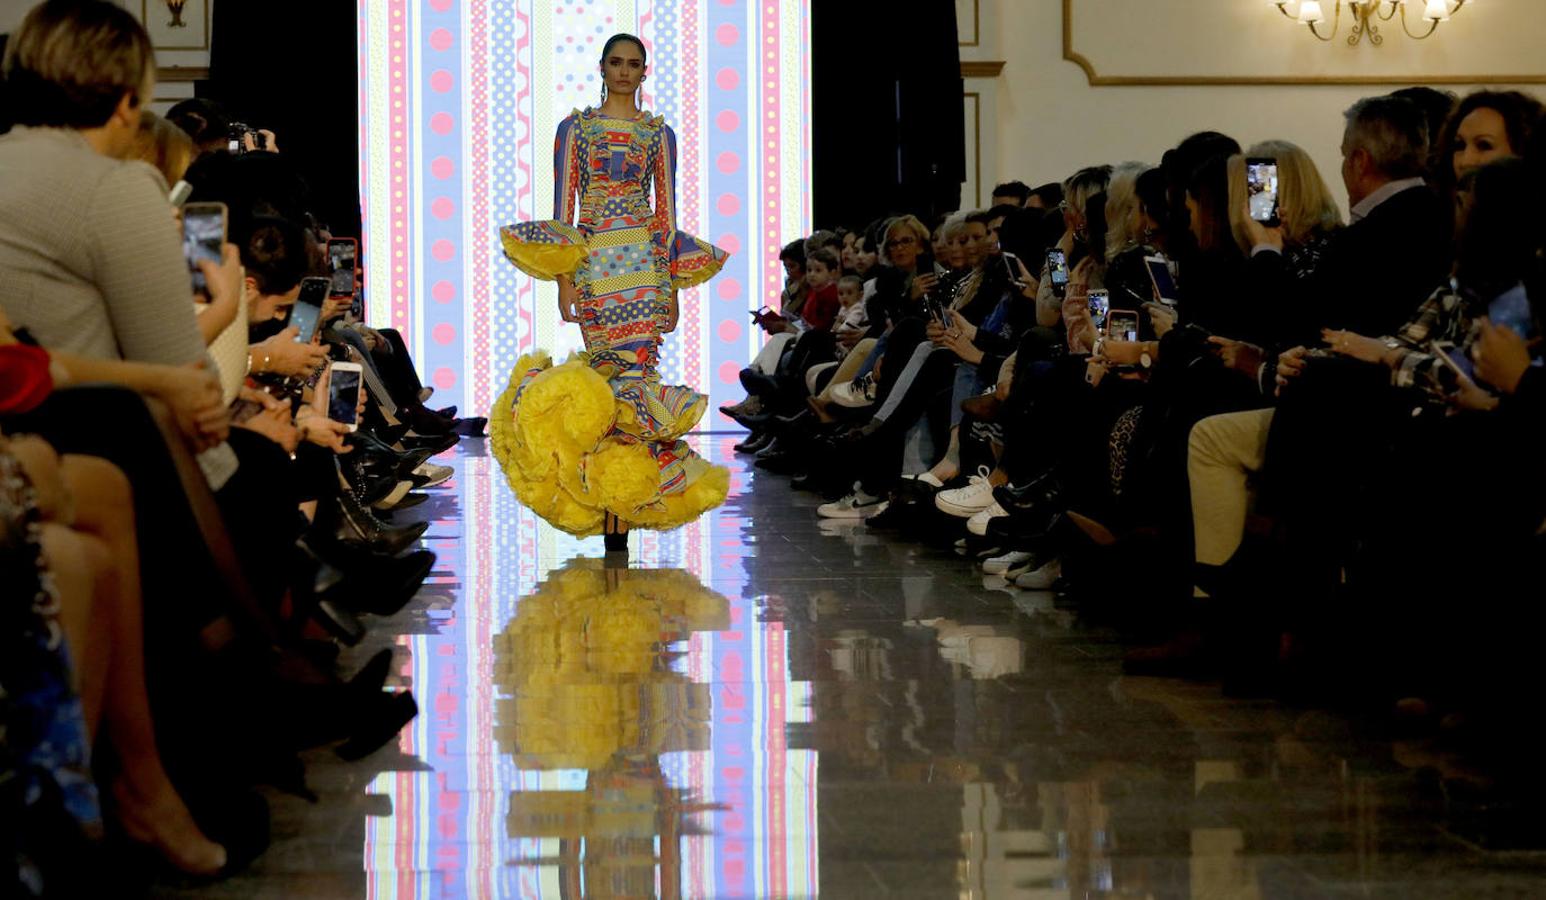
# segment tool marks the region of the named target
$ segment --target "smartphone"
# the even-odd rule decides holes
[[[361,377],[361,364],[350,362],[335,362],[331,364],[328,403],[328,419],[346,425],[351,433],[357,430],[357,415]]]
[[[1048,251],[1045,272],[1050,279],[1054,295],[1060,299],[1064,297],[1069,280],[1069,270],[1065,253],[1060,249],[1053,249]]]
[[[1280,223],[1278,212],[1279,188],[1278,164],[1274,158],[1249,158],[1246,163],[1248,201],[1251,218],[1267,227],[1277,227]]]
[[[1433,372],[1445,392],[1452,393],[1458,390],[1463,378],[1476,381],[1473,363],[1463,352],[1452,344],[1434,341],[1428,343],[1427,352],[1441,365]]]
[[[1144,257],[1146,267],[1157,296],[1160,303],[1173,307],[1178,303],[1179,291],[1170,269],[1168,260],[1162,256]]]
[[[1114,309],[1109,311],[1107,318],[1107,336],[1113,339],[1128,342],[1137,342],[1139,333],[1139,314],[1135,311]]]
[[[329,266],[331,290],[330,295],[334,297],[353,296],[356,288],[357,242],[354,238],[334,238],[326,241],[326,253]]]
[[[920,253],[915,264],[915,272],[920,275],[929,274],[938,276],[940,272],[933,254],[931,251],[925,250]]]
[[[307,277],[302,280],[299,296],[291,311],[288,324],[298,326],[300,331],[294,340],[298,343],[309,343],[313,340],[320,320],[323,304],[327,297],[330,287],[330,279],[323,277]]]
[[[759,321],[771,313],[770,307],[764,306],[757,310],[750,313],[754,321]]]
[[[1017,255],[1007,250],[1000,252],[1009,283],[1014,286],[1024,288],[1025,286],[1019,270],[1019,259]]]
[[[219,265],[222,261],[222,247],[226,239],[227,227],[227,207],[221,202],[189,204],[183,208],[183,248],[186,262],[191,274],[193,291],[208,296],[208,286],[199,265],[200,261],[207,260]]]
[[[1110,309],[1109,291],[1102,289],[1091,289],[1088,294],[1088,302],[1092,323],[1098,331],[1104,331]]]
[[[169,201],[173,206],[180,207],[184,205],[193,191],[193,186],[185,180],[179,180],[171,189],[169,193]]]

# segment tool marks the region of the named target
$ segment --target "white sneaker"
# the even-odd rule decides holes
[[[448,466],[425,462],[415,469],[413,474],[425,477],[429,479],[422,487],[430,487],[438,485],[450,479],[454,474],[454,469]]]
[[[1024,551],[1011,551],[1003,555],[990,558],[983,563],[982,569],[985,574],[992,575],[1002,575],[1012,569],[1020,567],[1030,562],[1035,557],[1032,553]]]
[[[868,407],[874,404],[876,397],[876,387],[873,377],[867,375],[858,382],[846,382],[833,387],[830,394],[833,403],[846,408],[855,409]]]
[[[935,488],[942,488],[945,484],[930,472],[925,472],[917,475],[902,475],[903,480],[910,480],[925,484]]]
[[[969,518],[967,524],[968,531],[974,535],[986,537],[989,519],[1007,516],[1007,512],[995,501],[987,508]]]
[[[869,495],[858,487],[853,492],[837,501],[825,504],[817,508],[818,516],[829,519],[865,519],[877,515],[886,509],[888,502],[883,498]]]
[[[978,474],[971,477],[967,486],[961,488],[939,492],[935,497],[936,507],[942,512],[962,518],[969,518],[993,505],[993,486],[989,480],[989,468],[980,466]]]
[[[1016,586],[1029,590],[1036,590],[1041,591],[1050,590],[1061,577],[1061,559],[1055,558],[1037,568],[1025,572],[1014,579]]]

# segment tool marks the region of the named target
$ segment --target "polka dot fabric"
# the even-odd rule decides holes
[[[803,0],[419,0],[361,2],[362,185],[366,217],[364,248],[370,320],[402,329],[425,374],[453,404],[475,413],[487,412],[518,357],[540,346],[561,359],[581,345],[580,333],[557,316],[556,289],[504,264],[496,233],[499,225],[552,217],[552,136],[565,114],[600,102],[599,55],[606,38],[619,31],[637,33],[647,46],[651,68],[639,99],[674,128],[678,141],[677,226],[733,252],[717,282],[683,292],[679,330],[667,338],[660,365],[663,379],[709,390],[713,407],[740,399],[734,372],[754,355],[764,336],[749,324],[747,312],[774,300],[783,274],[776,255],[781,244],[809,230],[806,10]],[[714,412],[701,425],[710,429],[728,424]]]

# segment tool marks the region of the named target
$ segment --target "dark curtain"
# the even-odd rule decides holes
[[[249,3],[218,3],[212,24],[211,78],[198,86],[198,94],[224,103],[237,120],[274,131],[282,152],[298,165],[312,190],[314,213],[331,227],[335,235],[357,237],[361,232],[358,153],[360,120],[358,111],[357,18],[355,2],[306,0],[267,0]]]
[[[812,0],[812,114],[814,211],[817,224],[826,227],[839,224],[858,225],[883,214],[911,212],[931,223],[937,214],[958,209],[965,175],[964,102],[954,4],[948,0],[920,0],[903,4],[880,0]]]

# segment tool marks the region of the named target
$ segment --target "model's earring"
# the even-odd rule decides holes
[[[604,105],[606,101],[607,93],[607,88],[604,82],[601,88],[601,104]]]

